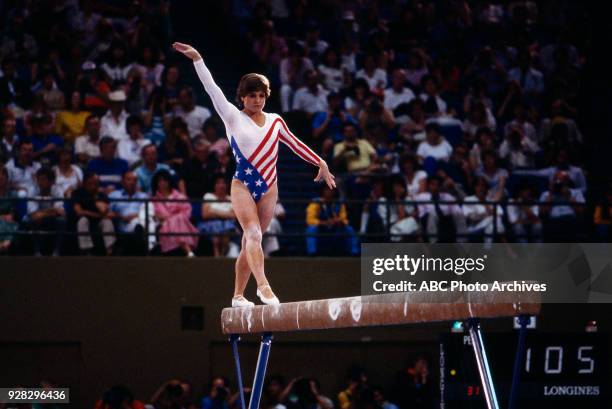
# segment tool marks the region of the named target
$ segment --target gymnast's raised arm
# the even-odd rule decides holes
[[[187,44],[177,42],[173,43],[173,48],[179,52],[180,52],[192,60],[198,76],[211,99],[215,109],[225,123],[228,124],[232,122],[235,117],[239,112],[237,108],[226,99],[222,91],[214,81],[210,72],[206,66],[199,52],[193,47]]]

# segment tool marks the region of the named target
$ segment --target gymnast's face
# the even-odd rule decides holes
[[[266,99],[266,95],[264,91],[254,91],[247,94],[246,96],[242,97],[242,100],[244,108],[247,113],[254,114],[260,113],[263,109],[265,105]]]

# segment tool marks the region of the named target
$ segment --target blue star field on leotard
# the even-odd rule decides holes
[[[230,140],[230,145],[236,161],[236,171],[233,178],[240,180],[248,189],[250,191],[253,198],[256,202],[268,191],[268,186],[265,181],[257,170],[247,159],[241,152],[233,136]]]

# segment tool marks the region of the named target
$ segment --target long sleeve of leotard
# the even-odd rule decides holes
[[[280,141],[286,145],[297,155],[304,160],[318,167],[322,159],[313,151],[305,144],[301,141],[294,135],[290,131],[282,118],[281,119],[281,125],[279,131]]]
[[[239,112],[237,108],[227,100],[222,91],[214,81],[210,72],[204,63],[203,58],[193,63],[199,78],[212,101],[214,108],[226,124],[230,124]]]

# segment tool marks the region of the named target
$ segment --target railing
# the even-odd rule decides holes
[[[381,206],[385,208],[386,220],[381,220],[385,230],[374,232],[364,232],[362,228],[352,232],[346,231],[307,233],[305,222],[302,231],[276,233],[265,233],[265,236],[273,236],[287,240],[311,237],[340,237],[355,236],[361,241],[389,241],[392,236],[397,238],[398,234],[392,232],[391,209],[397,206],[411,206],[417,209],[427,205],[448,205],[469,206],[488,205],[492,207],[492,229],[477,234],[468,231],[467,220],[465,231],[456,230],[453,235],[460,241],[474,240],[476,236],[488,241],[502,238],[506,231],[502,217],[508,214],[499,210],[504,208],[527,205],[508,202],[482,201],[478,202],[448,201],[418,201],[414,200],[398,201],[369,201],[349,199],[332,202],[333,204],[343,203],[352,214],[361,214],[365,204],[376,207]],[[199,231],[195,233],[185,232],[161,232],[151,228],[151,220],[154,215],[153,205],[157,202],[173,203],[172,202],[189,203],[192,207],[191,220],[206,221],[192,215],[196,212],[200,214],[203,203],[219,203],[228,201],[195,199],[127,198],[108,198],[108,203],[123,203],[138,202],[143,203],[142,210],[144,217],[142,217],[143,237],[152,236],[159,238],[165,236],[197,236],[209,238],[218,234]],[[67,220],[74,222],[78,218],[74,212],[71,199],[30,197],[21,198],[17,197],[0,199],[13,202],[13,207],[18,216],[19,230],[4,234],[12,236],[72,236],[93,235],[88,232],[78,232],[77,230],[51,231],[23,229],[28,225],[26,210],[28,201],[41,202],[63,202]],[[564,206],[582,210],[589,206],[585,203],[575,203],[567,201],[548,201],[546,202],[530,202],[528,205],[552,208],[556,206]],[[418,234],[411,235],[411,239],[422,240],[424,236],[435,241],[440,234],[435,232],[424,232],[421,217],[415,219],[420,228]],[[305,208],[314,200],[288,199],[281,202],[286,206],[303,205],[303,220],[305,220]],[[96,236],[114,235],[118,237],[134,234],[118,231],[116,228],[114,232],[96,232]],[[228,234],[233,239],[239,238],[242,234],[237,230]],[[465,217],[460,206],[454,214],[458,217]],[[573,232],[576,241],[585,240],[585,235],[581,236]],[[526,239],[527,235],[513,235],[517,240]],[[575,211],[578,221],[582,220],[581,211]],[[540,212],[540,219],[545,221],[547,217],[542,217]],[[452,217],[453,213],[444,216]]]

